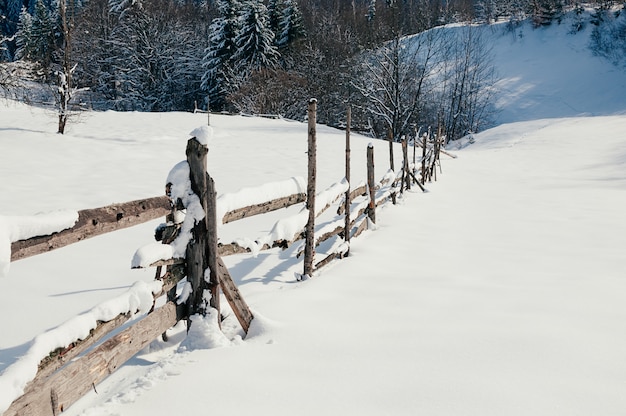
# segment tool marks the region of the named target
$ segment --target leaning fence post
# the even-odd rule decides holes
[[[206,315],[209,306],[216,309],[219,317],[219,284],[217,278],[217,264],[216,260],[217,238],[209,235],[216,233],[215,206],[215,190],[213,181],[206,171],[208,148],[193,138],[188,141],[186,152],[190,173],[191,189],[198,197],[205,214],[204,220],[195,224],[192,230],[192,239],[187,248],[186,258],[188,279],[192,286],[193,293],[191,298],[189,315],[198,314]],[[207,306],[204,296],[204,290],[210,290],[211,298]],[[208,271],[209,277],[208,282],[205,276]]]
[[[374,223],[376,222],[375,215],[376,200],[375,189],[375,179],[374,164],[374,148],[372,143],[369,143],[367,150],[367,175],[368,189],[370,198],[368,208],[368,216],[370,220]]]
[[[316,175],[316,112],[317,100],[313,98],[309,101],[308,110],[308,173],[307,196],[306,206],[308,210],[308,220],[305,231],[304,273],[303,278],[311,277],[313,273],[314,243],[315,211]]]

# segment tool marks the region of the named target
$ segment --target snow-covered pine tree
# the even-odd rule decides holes
[[[58,20],[57,12],[56,8],[52,15],[42,0],[37,0],[35,7],[35,12],[32,18],[31,33],[33,44],[32,56],[30,56],[31,60],[38,62],[43,68],[47,68],[52,64],[55,38],[55,26],[54,22]]]
[[[233,57],[237,48],[235,41],[239,32],[239,12],[241,5],[237,0],[218,0],[219,17],[215,18],[210,25],[209,45],[206,50],[203,58],[202,65],[205,70],[201,83],[202,87],[209,95],[209,104],[211,109],[218,110],[222,109],[227,95],[234,87]]]
[[[560,15],[563,9],[563,4],[561,0],[531,0],[529,4],[529,13],[535,27],[551,25],[553,19],[554,19]]]
[[[475,2],[474,7],[475,18],[479,22],[489,23],[497,19],[496,13],[495,6],[495,1],[491,0],[480,0]]]
[[[35,46],[32,31],[32,17],[25,7],[23,7],[19,18],[18,29],[16,33],[16,41],[17,47],[15,55],[17,59],[31,60],[34,56]]]
[[[139,9],[143,9],[142,0],[109,0],[109,9],[111,13],[119,14],[120,18],[122,18],[126,11],[132,8],[140,10]]]
[[[278,47],[286,47],[292,42],[300,38],[305,37],[306,33],[304,26],[302,15],[295,0],[284,0],[284,6],[276,35],[276,43]]]
[[[233,56],[234,68],[238,73],[239,76],[243,76],[255,70],[275,67],[280,56],[277,49],[274,45],[275,34],[270,28],[268,22],[268,12],[261,0],[246,0],[242,3],[240,20],[241,26],[235,41],[237,49]]]

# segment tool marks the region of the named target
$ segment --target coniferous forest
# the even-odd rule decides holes
[[[528,18],[537,27],[559,23],[564,12],[582,12],[583,5],[569,0],[262,0],[0,0],[0,92],[30,101],[47,100],[34,95],[28,84],[48,85],[60,110],[60,133],[64,115],[77,108],[126,111],[189,111],[195,108],[258,114],[275,114],[303,121],[307,102],[312,96],[319,100],[318,122],[340,127],[344,123],[346,105],[351,105],[355,128],[378,137],[392,136],[396,141],[420,127],[444,127],[450,140],[489,125],[493,87],[498,78],[490,62],[490,44],[469,24],[451,36],[432,28],[454,22],[490,23],[503,20],[513,26]],[[595,51],[617,62],[626,51],[613,43],[625,34],[624,1],[604,1],[584,4],[594,10],[591,19],[580,21],[580,25],[610,23],[610,30],[594,33]]]

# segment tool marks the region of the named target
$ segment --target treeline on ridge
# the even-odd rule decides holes
[[[432,28],[454,22],[489,22],[505,19],[515,21],[530,17],[537,26],[549,24],[578,3],[566,0],[446,0],[0,0],[0,84],[7,91],[17,84],[17,77],[52,85],[62,82],[65,95],[56,96],[64,113],[79,101],[87,108],[146,111],[187,111],[196,107],[218,111],[279,114],[289,118],[304,120],[307,100],[313,96],[319,100],[319,122],[341,127],[348,102],[352,105],[355,127],[379,137],[393,136],[396,140],[420,127],[444,126],[452,140],[489,123],[491,95],[496,76],[490,63],[490,52],[479,32],[468,26],[447,36]],[[609,10],[622,2],[594,2],[597,11]],[[409,43],[404,36],[418,33],[423,35]]]

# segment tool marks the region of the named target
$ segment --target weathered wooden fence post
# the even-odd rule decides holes
[[[426,177],[426,157],[427,141],[427,137],[428,137],[427,133],[424,133],[423,137],[422,146],[422,160],[421,173],[421,177],[422,185],[426,184],[425,183]]]
[[[439,165],[440,171],[441,174],[442,172],[440,154],[441,156],[441,147],[445,145],[445,141],[446,137],[445,138],[444,130],[445,130],[443,125],[439,125],[438,138],[438,142],[437,146],[436,159]]]
[[[346,136],[345,159],[345,178],[348,183],[348,187],[345,193],[344,210],[345,208],[344,242],[349,243],[350,239],[350,208],[351,204],[350,191],[351,187],[350,182],[350,175],[351,173],[350,168],[351,160],[350,137],[351,115],[351,107],[347,106]],[[349,254],[349,248],[343,255],[346,258]]]
[[[374,223],[376,223],[375,213],[376,203],[375,177],[374,166],[374,148],[372,143],[369,143],[367,150],[367,176],[368,190],[370,198],[368,208],[368,216],[370,220]]]
[[[192,240],[188,245],[186,254],[187,264],[187,276],[194,292],[191,299],[189,315],[198,314],[206,315],[209,306],[216,309],[219,317],[220,308],[219,303],[219,284],[217,274],[217,264],[216,257],[217,249],[215,201],[216,197],[213,179],[206,172],[208,148],[193,138],[188,141],[186,152],[190,171],[191,190],[197,195],[205,214],[204,220],[197,222],[192,230]],[[210,290],[211,298],[207,306],[204,296],[204,290]],[[208,281],[205,277],[206,272],[210,273]]]
[[[419,137],[419,132],[416,127],[414,131],[413,148],[413,164],[414,166],[416,162],[416,153],[417,141]],[[415,165],[414,167],[415,170]]]
[[[391,129],[389,129],[388,132],[389,152],[390,166],[390,170],[394,172],[395,172],[395,167],[393,149],[393,144],[394,138],[393,133]],[[394,206],[397,202],[396,198],[395,185],[395,181],[394,181],[391,186],[391,197],[392,203]]]
[[[389,153],[390,165],[390,169],[395,172],[395,168],[393,150],[393,141],[394,139],[393,134],[391,129],[389,130],[388,131]]]
[[[404,137],[402,141],[403,163],[403,167],[402,180],[403,184],[401,187],[401,193],[405,186],[408,191],[411,187],[411,182],[409,174],[408,150],[407,137]]]
[[[313,271],[313,261],[315,252],[314,245],[315,241],[314,237],[315,217],[316,169],[316,114],[317,100],[313,98],[309,101],[308,110],[308,173],[307,196],[306,206],[308,210],[308,220],[305,231],[304,273],[303,278],[312,277]]]

